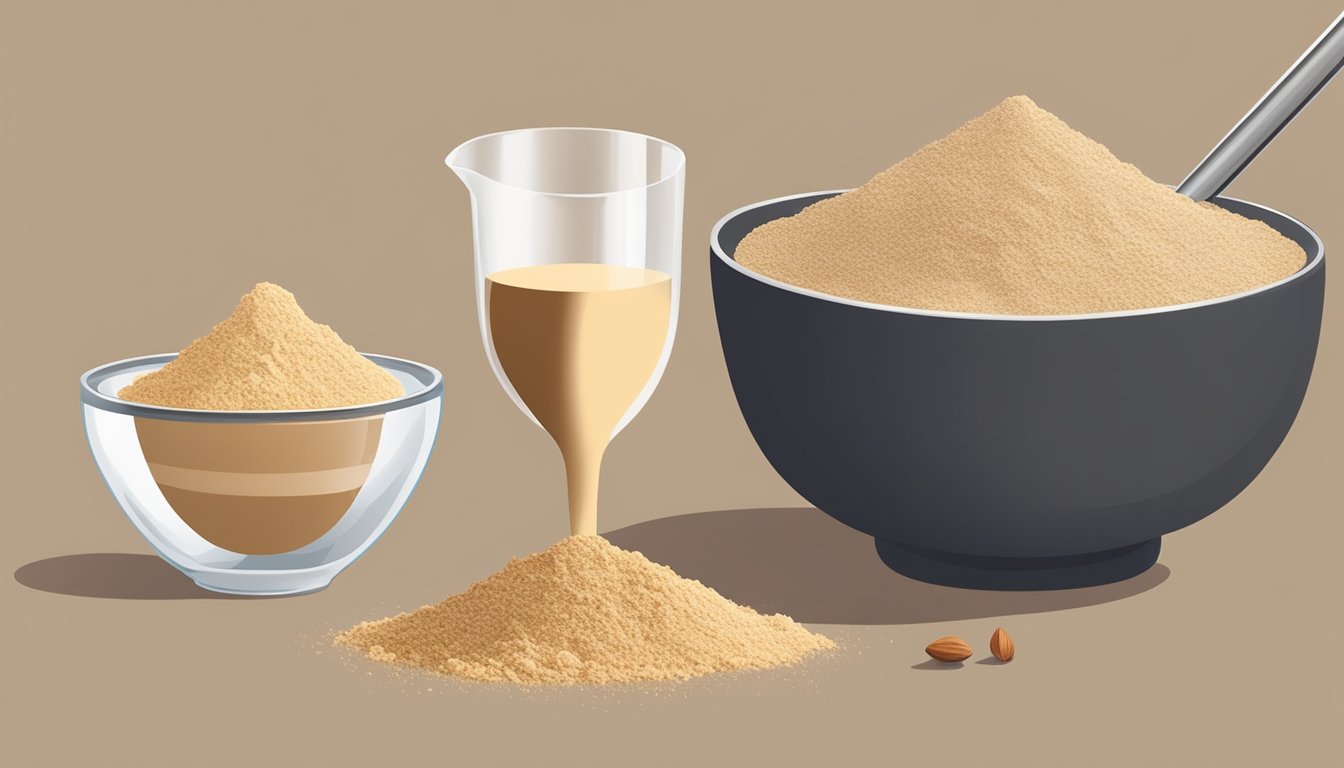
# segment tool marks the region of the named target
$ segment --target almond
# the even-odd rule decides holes
[[[950,663],[963,661],[971,656],[973,652],[970,646],[961,638],[954,636],[948,636],[937,639],[926,647],[926,653],[932,658],[941,662]]]
[[[1012,660],[1015,654],[1015,647],[1011,638],[1003,628],[997,628],[990,639],[990,651],[994,657],[1003,662],[1007,662]]]

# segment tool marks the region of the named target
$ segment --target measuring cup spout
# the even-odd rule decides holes
[[[531,149],[530,143],[516,131],[479,136],[464,142],[452,150],[445,158],[445,163],[458,177],[470,192],[474,201],[506,207],[511,196],[506,193],[512,187],[518,187],[518,192],[531,192],[527,184],[509,183],[508,179],[521,176],[523,181],[531,181],[527,160]]]
[[[445,159],[445,163],[457,176],[467,188],[473,197],[478,197],[484,192],[483,187],[492,181],[476,169],[469,156],[468,147],[472,142],[468,142],[454,149]]]

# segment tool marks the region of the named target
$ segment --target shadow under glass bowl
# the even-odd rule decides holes
[[[785,197],[744,207],[719,220],[710,239],[714,304],[723,351],[738,405],[759,448],[782,478],[815,507],[877,540],[878,553],[890,567],[912,578],[945,585],[989,589],[1062,589],[1114,582],[1141,573],[1157,561],[1161,537],[1215,512],[1247,487],[1278,449],[1299,410],[1312,371],[1322,315],[1325,264],[1322,242],[1306,225],[1271,209],[1228,197],[1209,201],[1274,229],[1306,250],[1306,266],[1286,279],[1249,292],[1189,305],[1092,315],[1006,316],[915,310],[853,301],[797,288],[749,271],[732,260],[737,244],[758,225],[793,214],[842,190]]]
[[[400,382],[406,394],[393,400],[339,408],[283,411],[207,411],[156,406],[121,400],[115,394],[137,377],[162,367],[177,356],[169,354],[123,360],[95,368],[81,376],[82,411],[90,448],[107,485],[135,527],[161,557],[206,589],[237,594],[266,595],[298,594],[322,589],[380,537],[409,498],[430,455],[440,418],[443,385],[441,373],[429,366],[386,356],[364,355]]]

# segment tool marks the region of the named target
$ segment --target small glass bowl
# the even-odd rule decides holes
[[[158,369],[177,356],[168,354],[127,359],[97,367],[81,376],[81,400],[86,433],[95,460],[112,493],[135,527],[162,558],[207,590],[244,595],[292,595],[320,590],[371,546],[388,527],[412,493],[430,455],[440,419],[443,384],[441,373],[430,366],[375,354],[364,356],[401,382],[406,394],[393,400],[340,408],[279,411],[217,411],[170,408],[120,400],[115,394],[140,375]]]

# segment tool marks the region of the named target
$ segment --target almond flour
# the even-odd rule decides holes
[[[567,537],[543,552],[509,562],[501,571],[438,604],[377,621],[363,623],[338,635],[335,642],[358,649],[370,658],[470,680],[535,685],[681,680],[723,671],[759,669],[791,665],[813,653],[833,648],[834,644],[782,615],[764,615],[730,601],[699,582],[682,578],[669,568],[649,561],[642,554],[618,548],[597,535]]]
[[[920,309],[1015,315],[1064,315],[1139,309],[1202,301],[1254,289],[1290,275],[1305,263],[1304,250],[1266,225],[1179,194],[1159,184],[1023,96],[1010,98],[941,140],[935,141],[850,192],[816,203],[796,215],[766,223],[741,240],[734,256],[740,264],[767,277],[827,294],[872,303]]]
[[[313,322],[301,309],[292,293],[276,284],[262,282],[243,297],[231,316],[214,327],[211,333],[194,341],[162,369],[146,374],[119,391],[119,399],[177,408],[217,410],[280,410],[329,408],[382,401],[399,397],[405,393],[399,382],[342,340],[329,326]]]

